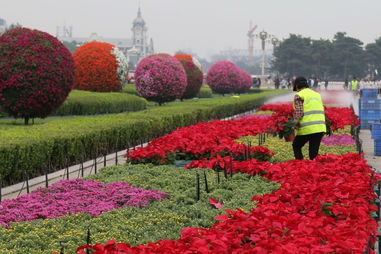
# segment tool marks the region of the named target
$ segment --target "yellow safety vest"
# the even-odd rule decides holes
[[[357,80],[353,80],[351,81],[352,89],[353,90],[357,90],[358,81]]]
[[[326,132],[326,128],[324,108],[320,94],[308,88],[304,88],[296,94],[303,99],[303,117],[299,121],[299,127],[297,131],[297,135],[306,135],[315,133]]]

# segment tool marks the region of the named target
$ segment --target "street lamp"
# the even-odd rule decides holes
[[[262,69],[261,73],[263,77],[265,73],[265,49],[266,41],[268,37],[268,33],[264,30],[259,33],[259,36],[262,41],[262,61],[261,66],[262,64],[261,69]]]

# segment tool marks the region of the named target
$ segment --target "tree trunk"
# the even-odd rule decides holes
[[[25,117],[24,120],[24,125],[28,125],[29,123],[29,117]]]

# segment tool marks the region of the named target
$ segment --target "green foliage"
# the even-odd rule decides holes
[[[221,183],[217,185],[216,174],[211,170],[206,170],[210,193],[205,193],[203,176],[201,179],[201,198],[199,202],[195,200],[196,193],[195,188],[195,170],[187,170],[166,166],[154,167],[150,165],[123,165],[125,166],[110,167],[103,170],[98,174],[90,178],[107,183],[118,181],[125,181],[136,187],[141,187],[149,189],[158,189],[170,194],[170,197],[162,201],[153,202],[147,208],[128,207],[104,213],[96,217],[92,217],[86,214],[79,214],[67,216],[56,219],[18,223],[14,223],[8,228],[0,228],[0,253],[51,253],[60,249],[59,240],[67,240],[66,250],[73,254],[76,247],[85,244],[87,226],[91,228],[92,242],[103,243],[112,238],[135,245],[140,243],[153,242],[163,239],[175,239],[179,237],[181,230],[185,227],[209,227],[215,222],[213,218],[223,213],[223,209],[231,209],[240,208],[247,211],[253,207],[254,203],[250,201],[252,196],[265,194],[276,190],[280,184],[273,183],[258,176],[252,177],[246,174],[235,174],[232,179],[221,178]],[[223,207],[217,210],[208,204],[210,196],[223,203]],[[202,173],[202,169],[197,171]]]
[[[381,44],[379,39],[374,45],[370,44],[366,51],[363,48],[363,43],[358,39],[347,36],[346,33],[337,32],[332,40],[313,40],[299,35],[291,34],[289,38],[285,39],[276,49],[274,53],[274,59],[272,68],[280,73],[291,77],[298,75],[310,76],[312,75],[321,78],[344,79],[350,76],[363,77],[368,69],[368,64],[373,64],[375,59],[373,56],[381,55],[381,46],[376,46]],[[376,60],[377,66],[381,66],[381,62]],[[374,73],[375,65],[370,68]]]
[[[197,96],[199,98],[212,98],[213,96],[212,91],[208,86],[204,85],[203,85],[200,90]]]
[[[122,92],[131,94],[136,95],[137,95],[137,93],[136,88],[134,84],[127,84],[122,88]]]
[[[62,106],[55,112],[54,111],[54,115],[64,116],[65,115],[87,115],[102,114],[113,113],[130,112],[142,110],[147,108],[147,101],[143,98],[129,94],[113,92],[106,93],[83,91],[77,90],[73,90],[70,94],[68,98]]]
[[[0,120],[0,173],[5,184],[15,183],[23,180],[23,172],[28,170],[30,177],[38,176],[50,171],[65,167],[67,164],[72,165],[85,159],[89,159],[109,153],[124,149],[130,146],[139,144],[141,140],[145,140],[149,138],[154,138],[165,133],[169,133],[179,127],[188,126],[201,121],[208,121],[214,119],[219,119],[247,111],[262,105],[265,100],[272,96],[279,95],[287,91],[273,90],[260,93],[243,95],[238,98],[225,96],[214,99],[192,100],[181,102],[169,103],[161,107],[154,107],[144,111],[100,116],[79,116],[64,118],[53,118],[37,121],[31,126],[23,126],[22,122],[13,120]]]

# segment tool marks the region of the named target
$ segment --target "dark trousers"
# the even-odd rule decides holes
[[[302,148],[309,140],[309,157],[312,161],[318,154],[320,145],[322,138],[324,134],[323,132],[319,132],[321,133],[316,133],[305,135],[296,136],[292,144],[294,153],[295,159],[303,159]]]

